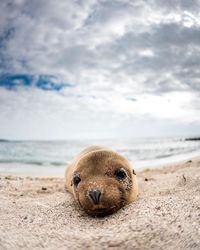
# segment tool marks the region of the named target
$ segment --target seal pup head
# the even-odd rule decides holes
[[[103,150],[93,152],[89,153],[77,161],[72,176],[71,184],[72,186],[74,195],[77,200],[82,208],[89,214],[93,216],[104,216],[115,212],[125,205],[133,201],[137,196],[138,192],[138,188],[137,184],[136,175],[134,171],[127,160],[123,157],[113,151]]]

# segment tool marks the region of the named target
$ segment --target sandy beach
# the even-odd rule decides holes
[[[65,191],[63,178],[21,177],[10,175],[0,174],[0,250],[17,249],[120,249],[196,249],[200,249],[200,159],[195,159],[186,162],[154,169],[145,170],[137,173],[139,182],[140,193],[137,201],[125,207],[115,214],[104,218],[92,218],[85,214],[77,205],[70,194]]]

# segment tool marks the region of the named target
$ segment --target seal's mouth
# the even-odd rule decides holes
[[[106,212],[108,210],[104,208],[101,208],[93,210],[95,212],[93,213],[102,214]]]
[[[98,217],[102,217],[112,214],[115,210],[116,206],[114,206],[108,209],[109,208],[97,208],[93,210],[87,210],[87,211],[90,215]]]
[[[102,208],[99,208],[91,210],[86,210],[87,213],[92,216],[96,216],[101,217],[102,215],[102,217],[107,215],[108,209]]]
[[[111,214],[109,210],[107,209],[96,209],[92,211],[90,211],[90,215],[98,217],[103,217],[108,215]]]

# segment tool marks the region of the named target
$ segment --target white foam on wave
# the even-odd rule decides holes
[[[159,159],[155,159],[142,161],[134,161],[133,164],[135,169],[138,170],[142,170],[146,168],[152,168],[159,167],[167,165],[169,165],[181,162],[190,160],[197,157],[200,157],[200,151],[197,151],[193,152],[187,153],[175,155],[172,156]]]

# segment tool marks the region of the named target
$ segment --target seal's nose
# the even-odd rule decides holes
[[[89,191],[89,198],[96,204],[98,204],[100,202],[101,192],[100,190],[93,190]]]

